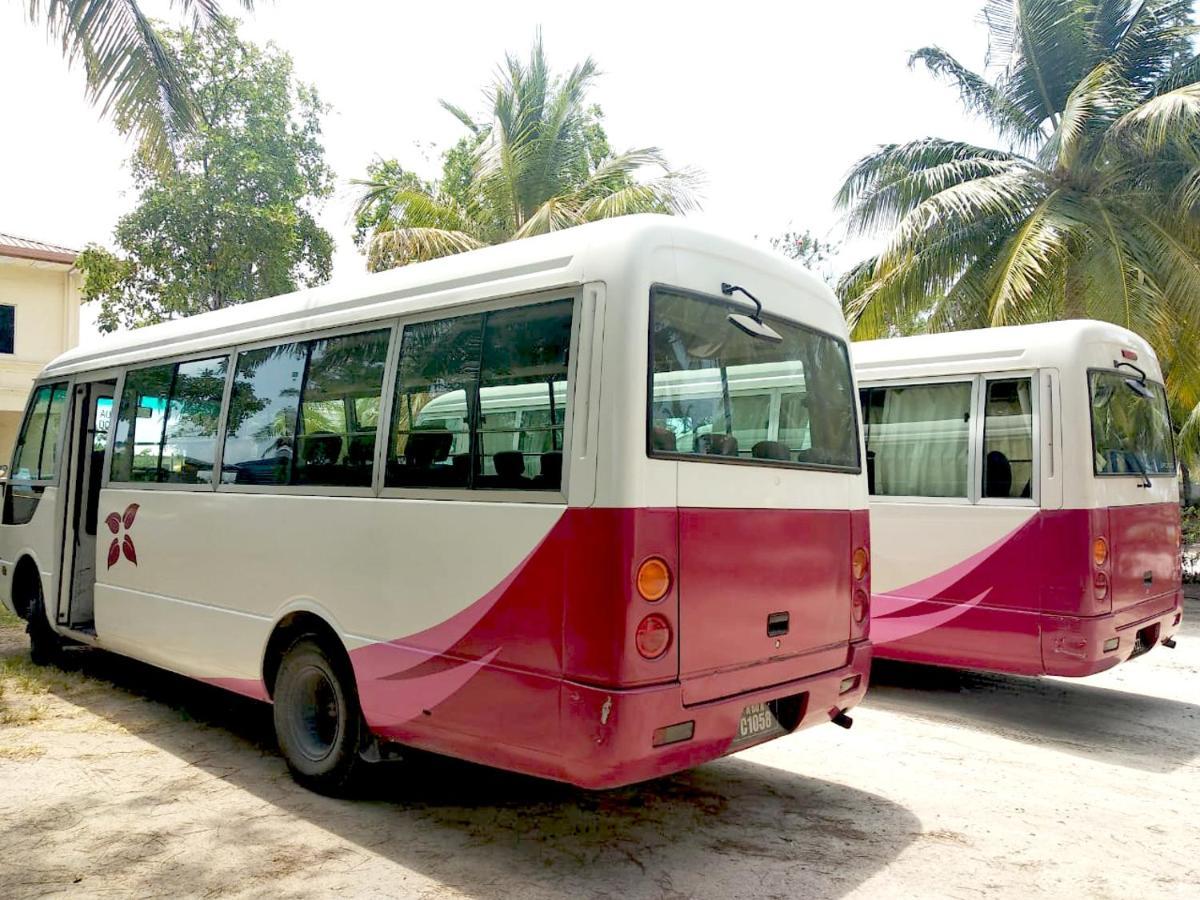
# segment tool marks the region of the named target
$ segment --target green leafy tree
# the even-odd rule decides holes
[[[441,179],[425,182],[394,160],[378,160],[356,184],[362,188],[356,214],[356,242],[367,251],[368,267],[374,271],[543,233],[599,219],[640,212],[680,213],[696,207],[697,174],[689,170],[672,170],[656,147],[613,153],[603,127],[601,110],[585,98],[599,71],[590,58],[562,77],[550,72],[539,35],[526,62],[509,54],[496,81],[485,92],[489,107],[487,116],[479,121],[458,106],[442,101],[442,105],[466,127],[469,133],[444,155]],[[643,169],[658,170],[653,177],[638,179]]]
[[[1177,410],[1192,411],[1200,400],[1200,65],[1192,41],[1196,29],[1192,4],[1181,0],[993,0],[983,9],[991,40],[986,75],[974,73],[940,48],[925,47],[910,58],[958,89],[964,108],[988,121],[1006,147],[995,149],[935,138],[881,147],[855,164],[838,195],[851,233],[891,232],[883,251],[852,268],[838,286],[855,337],[887,335],[900,322],[935,331],[1089,316],[1118,323],[1149,338],[1166,367],[1171,397]]]
[[[197,125],[197,111],[186,76],[172,52],[137,0],[26,0],[26,15],[31,24],[44,26],[52,39],[58,42],[69,63],[83,66],[88,100],[101,108],[103,116],[112,116],[122,130],[136,134],[151,158],[163,164],[170,159],[172,137]],[[218,0],[170,0],[171,9],[191,18],[195,28],[221,26],[225,23]],[[238,0],[243,8],[253,10],[253,0]]]
[[[115,230],[118,254],[93,245],[83,252],[78,262],[84,274],[83,298],[100,303],[99,324],[102,331],[137,326],[241,303],[324,282],[331,272],[332,238],[315,222],[314,207],[332,192],[333,178],[321,142],[321,117],[325,110],[313,87],[295,82],[291,59],[269,44],[265,49],[239,40],[233,28],[215,27],[198,31],[170,32],[163,35],[178,60],[196,104],[199,125],[177,140],[173,166],[165,170],[136,153],[131,166],[139,197],[135,210],[120,219]]]
[[[806,229],[802,232],[790,231],[770,239],[770,246],[790,259],[799,263],[831,284],[834,280],[833,264],[841,245],[837,242],[822,240]]]

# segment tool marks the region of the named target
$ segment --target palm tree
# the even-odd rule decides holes
[[[957,87],[964,106],[992,124],[1006,148],[995,149],[935,138],[881,147],[855,164],[836,198],[852,233],[891,231],[883,250],[848,272],[838,285],[855,338],[895,334],[897,321],[931,331],[1079,317],[1113,321],[1147,336],[1166,366],[1172,399],[1178,410],[1193,411],[1200,426],[1200,142],[1200,60],[1191,41],[1196,32],[1191,0],[990,0],[983,12],[991,36],[986,77],[971,71],[938,47],[920,49],[910,58]]]
[[[357,207],[359,221],[371,221],[367,265],[376,271],[515,239],[537,235],[599,219],[641,212],[681,213],[696,207],[697,174],[689,170],[670,170],[659,149],[651,147],[612,154],[594,108],[586,105],[586,95],[599,71],[590,58],[558,78],[548,68],[539,33],[526,63],[508,54],[494,84],[485,91],[489,118],[479,121],[459,107],[442,100],[442,105],[470,131],[464,145],[470,154],[468,166],[460,179],[447,176],[439,182],[425,183],[394,164],[379,164],[368,178],[354,182],[362,188]],[[658,170],[657,176],[639,181],[634,176],[647,166]]]
[[[45,26],[49,35],[61,44],[61,50],[70,63],[84,66],[88,100],[101,108],[103,116],[112,116],[122,131],[132,132],[142,139],[145,150],[160,161],[170,158],[170,135],[193,126],[197,114],[186,81],[179,66],[136,0],[26,0],[28,21]],[[170,0],[171,8],[191,17],[196,27],[215,25],[223,21],[218,0]],[[253,0],[237,0],[247,10],[253,9]]]

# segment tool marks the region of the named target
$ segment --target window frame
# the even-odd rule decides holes
[[[561,287],[438,306],[403,315],[392,314],[324,328],[312,328],[190,352],[170,354],[98,370],[62,376],[58,381],[39,381],[35,387],[66,381],[70,391],[76,378],[115,377],[113,430],[105,453],[102,489],[268,494],[286,496],[373,497],[388,499],[562,504],[566,503],[573,438],[573,422],[578,381],[583,283],[568,283]],[[159,482],[115,482],[110,480],[116,425],[128,371],[226,356],[229,362],[222,398],[213,472],[223,469],[229,410],[239,354],[288,343],[295,343],[380,330],[389,330],[389,342],[385,361],[371,486],[299,485],[241,485],[221,483],[219,476],[210,484]],[[390,487],[384,485],[400,348],[405,326],[443,319],[567,300],[571,302],[571,327],[567,376],[568,382],[563,438],[563,470],[559,490],[519,490],[455,488]]]
[[[578,375],[582,285],[572,284],[559,289],[550,289],[425,310],[401,318],[392,354],[385,397],[386,406],[381,408],[381,422],[388,430],[383,451],[384,457],[377,466],[378,497],[417,500],[497,502],[547,504],[563,504],[567,500],[573,438],[573,423]],[[454,487],[384,486],[387,456],[390,445],[396,375],[399,365],[399,353],[405,327],[438,320],[545,304],[557,301],[571,301],[571,327],[568,353],[566,406],[563,430],[563,469],[559,490]]]
[[[1085,398],[1089,424],[1089,441],[1088,450],[1092,464],[1092,475],[1096,478],[1135,478],[1142,479],[1165,478],[1178,478],[1180,469],[1177,446],[1175,442],[1174,427],[1169,402],[1166,403],[1167,422],[1173,466],[1169,472],[1148,472],[1144,474],[1136,472],[1098,472],[1096,465],[1097,447],[1096,443],[1095,420],[1092,410],[1092,374],[1109,374],[1124,378],[1129,376],[1119,368],[1098,366],[1086,368],[1085,377]],[[1161,389],[1165,399],[1168,393],[1164,382],[1146,377],[1145,381]]]
[[[1041,478],[1043,457],[1039,369],[1023,369],[1011,371],[995,371],[983,373],[959,373],[926,377],[918,376],[860,383],[859,391],[952,383],[971,383],[970,416],[968,435],[968,489],[966,497],[936,497],[917,495],[891,495],[869,494],[871,502],[891,502],[928,505],[1002,507],[1039,507],[1041,502]],[[989,498],[983,496],[983,471],[985,423],[988,384],[993,381],[1005,381],[1027,379],[1030,383],[1033,457],[1030,498]],[[864,410],[864,443],[869,432]]]
[[[101,489],[136,490],[171,490],[197,492],[212,491],[213,487],[205,483],[111,481],[111,467],[115,444],[116,431],[119,423],[120,409],[129,372],[169,365],[177,368],[179,364],[218,358],[224,355],[229,361],[222,397],[222,402],[216,437],[220,442],[224,428],[226,404],[229,394],[233,370],[234,349],[229,347],[176,355],[127,365],[119,367],[114,392],[114,407],[110,434],[105,453]],[[214,473],[219,472],[221,444],[217,443],[214,454]],[[87,372],[86,380],[95,380],[97,373]]]
[[[9,460],[8,486],[18,485],[24,487],[44,487],[58,484],[60,477],[63,443],[67,429],[67,418],[73,398],[74,380],[73,375],[63,375],[52,378],[43,378],[36,381],[31,388]],[[16,449],[21,443],[36,405],[30,402],[41,388],[46,387],[51,390],[47,408],[47,416],[49,412],[49,406],[53,401],[53,387],[59,384],[64,385],[67,395],[63,408],[63,414],[56,440],[55,455],[56,464],[53,478],[17,479],[13,478]],[[39,450],[38,465],[39,475],[41,470],[41,454],[45,452],[44,442]]]
[[[677,462],[693,462],[752,467],[764,470],[799,470],[858,475],[865,473],[865,433],[858,395],[861,388],[855,374],[847,340],[789,317],[765,312],[761,315],[769,322],[773,320],[831,340],[841,347],[846,359],[855,414],[851,417],[855,435],[857,465],[852,467],[806,462],[748,458],[655,450],[653,446],[654,364],[654,301],[657,293],[666,292],[751,313],[754,305],[700,291],[655,282],[651,285],[648,296],[646,327],[645,404],[642,420],[644,449],[648,459]],[[776,412],[781,399],[772,396],[769,409]]]
[[[331,328],[293,333],[238,345],[235,349],[223,400],[221,423],[218,433],[219,442],[215,464],[217,472],[223,469],[225,444],[227,435],[228,415],[238,360],[242,354],[285,344],[302,343],[336,337],[378,331],[388,331],[388,339],[383,376],[385,380],[381,393],[381,404],[386,401],[388,394],[386,379],[398,345],[398,324],[393,317],[370,320]],[[379,458],[380,422],[376,428],[376,442],[371,485],[361,486],[327,485],[264,485],[223,483],[218,477],[216,491],[223,493],[267,494],[297,496],[362,497],[377,496],[376,481],[380,462]],[[301,395],[297,408],[303,399]]]

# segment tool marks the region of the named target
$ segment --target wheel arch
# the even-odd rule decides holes
[[[28,620],[32,603],[36,595],[35,591],[40,591],[44,600],[46,594],[42,579],[40,567],[31,553],[23,553],[14,566],[12,581],[12,590],[11,594],[14,610],[21,619]]]
[[[275,681],[284,657],[290,647],[300,638],[306,635],[313,635],[323,648],[334,655],[345,666],[345,673],[358,689],[348,650],[339,633],[328,620],[317,613],[307,609],[290,611],[276,622],[265,647],[262,665],[263,684],[269,697],[274,698]]]

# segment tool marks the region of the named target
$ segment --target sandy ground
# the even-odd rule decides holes
[[[1115,671],[1083,681],[948,674],[908,667],[881,672],[851,731],[823,726],[668,779],[615,792],[591,793],[448,761],[421,759],[381,767],[368,785],[372,800],[343,801],[314,796],[293,784],[274,750],[267,707],[106,654],[79,650],[65,673],[30,668],[23,633],[0,622],[0,897],[53,895],[317,897],[336,891],[349,896],[520,898],[999,896],[1200,897],[1200,603],[1191,602],[1178,650],[1160,649]]]

